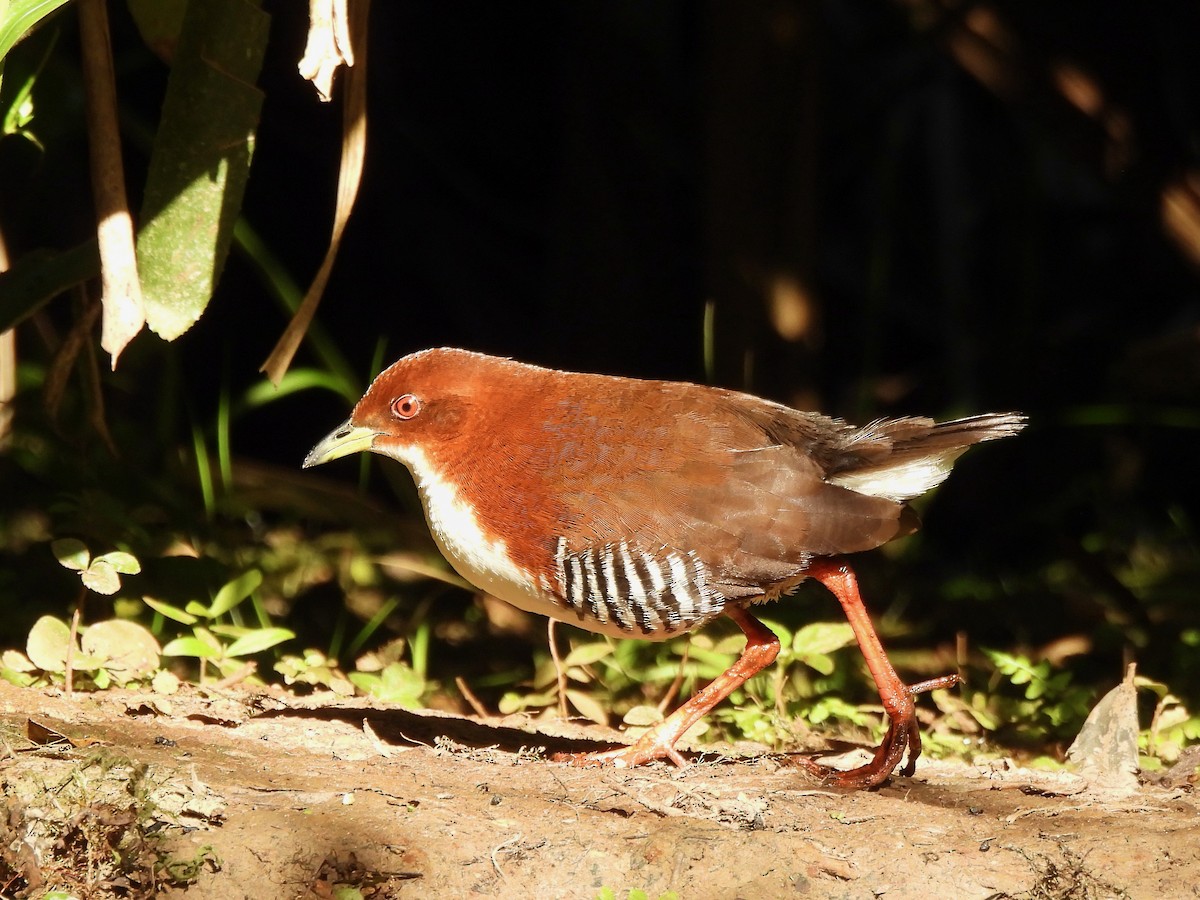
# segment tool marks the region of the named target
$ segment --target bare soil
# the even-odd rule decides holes
[[[206,694],[193,690],[169,698],[115,691],[70,697],[0,684],[0,776],[7,810],[0,824],[0,897],[39,897],[55,886],[87,898],[176,895],[230,898],[548,897],[595,898],[606,888],[621,899],[633,890],[691,898],[829,897],[834,898],[1160,898],[1200,896],[1200,805],[1190,786],[1142,786],[1131,796],[1104,798],[1076,776],[1024,770],[998,763],[983,767],[924,761],[913,778],[896,777],[876,792],[841,792],[822,787],[782,755],[726,747],[727,757],[708,752],[685,770],[658,764],[635,770],[581,769],[547,761],[542,752],[595,748],[608,735],[592,726],[414,713],[360,700],[296,697],[278,692]],[[73,746],[29,739],[29,719],[70,737]]]

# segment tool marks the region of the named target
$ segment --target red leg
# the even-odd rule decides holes
[[[921,739],[915,714],[914,695],[925,691],[951,686],[957,682],[957,675],[951,675],[910,685],[901,681],[887,657],[863,604],[854,573],[844,561],[833,559],[818,559],[811,564],[806,574],[826,586],[837,598],[842,606],[880,695],[883,707],[889,718],[889,727],[871,762],[850,771],[839,771],[808,761],[804,764],[829,782],[850,787],[864,788],[876,786],[888,778],[908,749],[908,761],[901,774],[911,775],[921,751]]]
[[[674,745],[686,731],[720,702],[754,675],[773,662],[780,650],[779,638],[741,607],[728,606],[724,612],[736,622],[747,636],[747,643],[739,659],[727,670],[662,722],[643,734],[631,745],[616,750],[587,754],[558,754],[554,758],[577,765],[611,764],[619,767],[639,765],[652,760],[667,757],[681,767],[687,764]]]

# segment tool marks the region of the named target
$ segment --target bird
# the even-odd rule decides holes
[[[468,583],[516,607],[604,635],[660,641],[698,629],[725,615],[747,636],[736,663],[632,744],[594,753],[565,754],[566,761],[581,765],[634,766],[661,759],[688,765],[675,745],[685,732],[742,684],[775,661],[780,639],[753,615],[752,607],[791,593],[805,580],[820,582],[839,600],[879,692],[889,727],[869,763],[843,771],[806,759],[802,763],[829,785],[872,789],[887,780],[908,753],[902,775],[912,775],[922,748],[913,699],[921,692],[955,685],[956,674],[908,685],[896,674],[872,625],[847,555],[866,551],[913,532],[919,523],[908,502],[940,484],[970,445],[1016,435],[1027,423],[1020,413],[990,413],[941,422],[915,417],[877,419],[862,427],[730,389],[695,384],[562,371],[461,349],[436,347],[406,355],[378,375],[346,420],[313,448],[302,464],[306,469],[362,450],[390,457],[411,470],[433,539],[449,563]]]

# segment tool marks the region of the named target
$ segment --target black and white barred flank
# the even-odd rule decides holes
[[[725,600],[723,595],[709,587],[707,569],[694,552],[681,553],[664,547],[656,554],[621,541],[571,552],[565,538],[559,537],[556,548],[555,569],[561,600],[584,622],[590,620],[605,624],[612,621],[624,632],[654,635],[690,630],[712,619],[723,611]]]

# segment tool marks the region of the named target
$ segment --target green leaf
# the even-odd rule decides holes
[[[606,641],[597,641],[583,644],[573,648],[562,662],[564,668],[575,666],[586,666],[612,655],[613,651],[612,645]]]
[[[27,655],[15,650],[5,650],[0,655],[0,666],[17,672],[28,673],[36,671],[38,667],[34,665]]]
[[[137,252],[149,327],[166,340],[173,340],[193,325],[207,305],[226,260],[247,181],[263,95],[256,85],[271,18],[247,0],[209,0],[188,3],[176,49],[146,182]]]
[[[0,61],[4,58],[12,47],[32,28],[66,2],[66,0],[9,0],[0,3]]]
[[[132,621],[115,619],[100,622],[88,628],[82,637],[81,644],[83,651],[100,659],[105,668],[126,680],[148,675],[158,668],[161,651],[158,642],[150,632],[140,625]]]
[[[86,569],[90,561],[90,554],[83,542],[73,538],[65,538],[51,542],[51,551],[60,564],[69,569],[82,572]]]
[[[402,663],[392,663],[379,674],[359,672],[350,673],[348,677],[353,684],[366,693],[380,700],[394,703],[408,709],[421,708],[421,697],[425,689],[425,682],[417,673]]]
[[[63,672],[66,668],[66,660],[71,643],[69,626],[63,621],[51,616],[41,616],[33,626],[27,640],[26,655],[40,670],[52,672]]]
[[[88,589],[100,594],[107,595],[115,594],[120,588],[120,579],[115,569],[110,562],[102,558],[96,558],[81,575],[83,583]]]
[[[33,144],[44,155],[45,149],[38,137],[30,128],[35,118],[35,110],[33,96],[34,87],[42,73],[57,42],[59,33],[58,29],[51,29],[47,38],[41,41],[42,45],[38,62],[29,71],[14,70],[9,77],[22,79],[15,91],[0,92],[7,101],[7,108],[3,110],[3,121],[0,125],[0,135],[20,135]],[[0,61],[0,85],[6,68]],[[0,1],[0,9],[7,5]]]
[[[198,617],[174,606],[150,597],[143,597],[143,602],[152,609],[167,618],[185,625],[193,625],[199,621]]]
[[[650,727],[664,720],[663,714],[656,706],[640,705],[631,708],[624,716],[622,722],[627,725],[641,727]]]
[[[132,554],[122,551],[113,551],[97,557],[97,561],[103,560],[110,564],[115,571],[121,574],[133,575],[141,573],[141,564]]]
[[[208,617],[214,619],[228,612],[249,597],[260,585],[262,581],[262,573],[256,569],[251,569],[226,584],[220,588],[207,612]]]
[[[579,691],[567,690],[566,695],[571,704],[586,718],[600,725],[607,725],[608,715],[604,707],[589,695]]]
[[[833,658],[823,653],[806,653],[800,655],[800,660],[808,666],[823,675],[828,676],[832,674],[835,668]]]
[[[856,643],[851,625],[844,622],[821,622],[808,624],[797,631],[792,642],[793,651],[798,655],[803,656],[810,654],[817,655],[825,655]]]
[[[218,658],[221,654],[220,649],[212,647],[209,643],[196,637],[182,637],[170,641],[162,650],[162,656],[180,656],[202,658]]]
[[[295,633],[287,629],[275,627],[256,630],[237,639],[227,647],[225,652],[228,657],[237,657],[249,655],[260,652],[285,641],[295,639]]]

